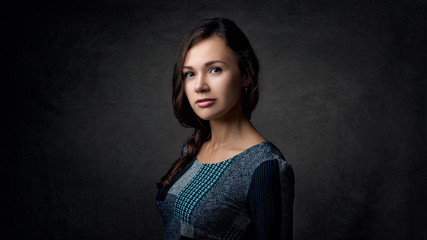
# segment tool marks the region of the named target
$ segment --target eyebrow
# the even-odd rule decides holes
[[[225,65],[227,65],[226,62],[219,60],[213,60],[215,61],[210,61],[205,63],[205,67],[208,67],[213,65],[217,63],[221,63]],[[189,66],[183,66],[183,70],[184,68],[189,69],[193,69],[193,67]]]

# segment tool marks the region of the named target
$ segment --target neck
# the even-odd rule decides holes
[[[242,114],[240,112],[239,116],[225,119],[226,120],[211,120],[210,123],[211,131],[211,135],[210,144],[211,148],[215,148],[223,146],[231,146],[239,142],[243,139],[246,132],[253,127],[249,120]]]

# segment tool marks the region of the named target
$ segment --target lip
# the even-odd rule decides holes
[[[209,98],[202,98],[204,99],[199,99],[196,101],[196,105],[203,108],[208,107],[215,103],[215,99]]]

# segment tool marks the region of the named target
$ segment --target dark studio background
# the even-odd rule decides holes
[[[426,194],[426,1],[311,1],[307,0],[265,1],[117,1],[17,3],[4,5],[7,44],[2,46],[10,57],[6,66],[11,74],[2,81],[13,86],[3,89],[8,97],[5,109],[11,112],[6,119],[2,154],[6,163],[2,171],[7,183],[6,223],[2,239],[162,239],[163,226],[154,204],[156,189],[154,185],[177,157],[190,130],[182,128],[173,116],[171,104],[171,78],[175,52],[183,35],[201,19],[218,16],[231,18],[244,30],[253,45],[261,63],[261,96],[259,104],[253,115],[253,123],[265,137],[277,145],[294,168],[296,179],[296,195],[294,209],[294,235],[296,240],[311,239],[427,239],[425,198]]]

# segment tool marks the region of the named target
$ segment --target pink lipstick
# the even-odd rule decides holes
[[[203,107],[208,107],[215,103],[215,99],[207,98],[202,98],[204,99],[199,99],[196,101],[196,105],[199,107],[205,108]]]

